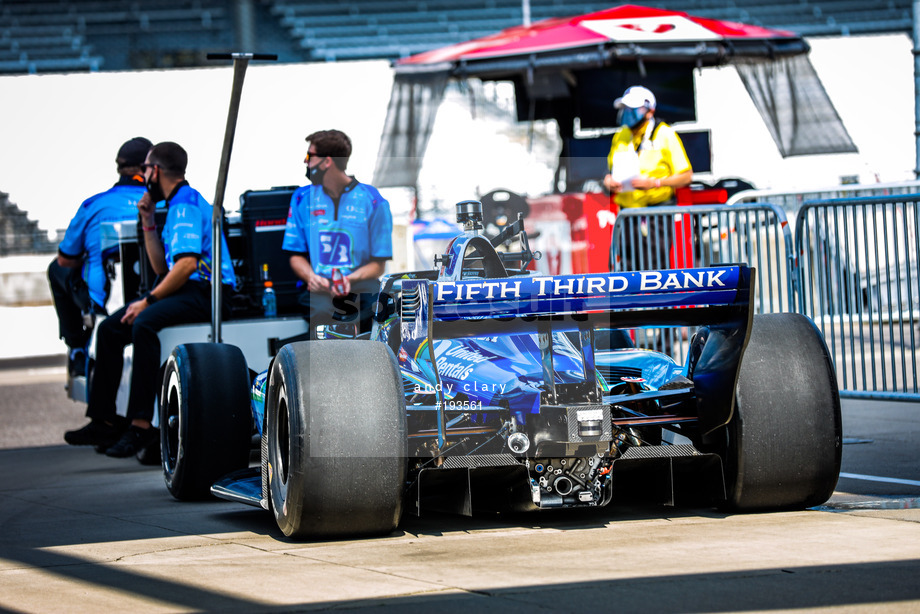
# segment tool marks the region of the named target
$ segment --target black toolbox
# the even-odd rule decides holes
[[[245,249],[245,263],[241,277],[241,292],[253,298],[260,306],[263,284],[261,273],[263,264],[268,264],[268,271],[277,299],[277,310],[279,315],[300,313],[296,298],[306,288],[298,286],[298,279],[290,268],[288,255],[282,252],[282,244],[287,220],[291,197],[297,186],[287,186],[261,190],[249,190],[240,195],[240,210]]]

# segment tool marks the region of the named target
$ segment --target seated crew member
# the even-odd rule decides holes
[[[96,315],[105,315],[110,286],[110,281],[104,268],[101,228],[102,222],[134,222],[137,218],[137,203],[146,191],[141,166],[152,143],[144,137],[136,137],[121,145],[115,160],[119,179],[114,186],[83,201],[68,227],[58,250],[58,257],[48,266],[48,276],[55,309],[59,322],[59,335],[68,347],[68,367],[71,375],[85,375],[86,353]]]
[[[392,220],[389,204],[374,187],[360,182],[345,172],[352,149],[350,138],[339,130],[322,130],[307,136],[308,150],[304,161],[311,184],[297,189],[292,196],[282,248],[288,254],[292,271],[306,284],[306,290],[299,299],[312,323],[323,323],[330,316],[339,321],[359,323],[361,333],[370,328],[376,294],[379,290],[379,278],[383,275],[386,261],[392,258]],[[340,287],[333,280],[336,269],[341,274]]]
[[[151,426],[157,391],[161,349],[157,333],[167,326],[208,321],[211,315],[212,247],[212,205],[184,179],[188,155],[177,143],[163,142],[150,148],[143,166],[147,192],[138,204],[147,256],[159,279],[151,291],[117,311],[101,323],[97,335],[96,369],[86,414],[92,421],[83,428],[65,433],[65,440],[72,445],[92,445],[103,448],[109,457],[130,457],[156,440],[159,431]],[[116,413],[116,397],[122,373],[124,347],[134,343],[130,390],[126,417],[130,424],[126,431],[121,428]],[[222,241],[220,281],[229,289],[236,284],[226,240]],[[162,234],[158,233],[154,215],[156,204],[164,200],[167,214]]]

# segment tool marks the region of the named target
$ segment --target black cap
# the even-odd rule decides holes
[[[144,137],[135,137],[122,145],[118,152],[116,160],[119,167],[135,166],[139,166],[144,163],[147,154],[153,143]]]

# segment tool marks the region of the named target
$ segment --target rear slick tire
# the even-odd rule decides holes
[[[208,498],[212,484],[225,475],[248,467],[252,438],[253,423],[249,400],[249,373],[243,353],[237,346],[209,343],[177,345],[167,360],[160,397],[159,411],[161,459],[166,485],[170,493],[178,500],[196,500]]]
[[[393,353],[386,344],[369,341],[304,341],[284,346],[272,362],[266,402],[266,435],[268,439],[268,471],[271,506],[279,527],[286,536],[297,539],[387,534],[397,527],[401,514],[407,464],[407,448],[405,406],[401,378]]]
[[[832,495],[839,476],[842,445],[842,433],[840,403],[834,366],[822,336],[811,320],[798,313],[755,315],[749,342],[743,356],[736,389],[734,414],[726,429],[727,445],[725,459],[727,508],[738,511],[802,509],[824,503]]]

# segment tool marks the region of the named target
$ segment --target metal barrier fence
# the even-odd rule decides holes
[[[712,205],[676,206],[621,210],[614,225],[611,250],[613,270],[669,269],[743,262],[757,269],[755,296],[755,312],[766,313],[795,310],[795,277],[792,273],[793,243],[785,214],[779,207],[769,204],[756,203],[742,206]],[[686,354],[688,340],[694,331],[686,326],[660,329],[639,329],[631,331],[637,346],[666,352],[680,362]]]
[[[919,400],[917,339],[920,335],[920,277],[918,273],[918,254],[920,250],[920,229],[917,211],[920,195],[873,197],[811,201],[804,203],[796,219],[796,252],[799,257],[797,270],[799,281],[798,311],[811,317],[821,330],[835,361],[842,396],[886,399]]]
[[[797,311],[812,318],[822,332],[835,362],[841,396],[919,401],[917,341],[920,337],[920,221],[917,210],[920,194],[909,195],[808,201],[801,204],[795,222],[795,243],[784,210],[777,204],[709,205],[622,210],[614,224],[611,255],[614,270],[660,269],[743,262],[757,269],[755,313]],[[660,329],[638,329],[632,332],[637,346],[667,352],[680,362],[685,357],[688,340],[694,331],[685,327]]]
[[[920,181],[906,181],[894,183],[859,184],[842,185],[826,188],[791,192],[779,190],[747,190],[738,192],[732,195],[727,204],[732,205],[747,204],[755,202],[769,202],[778,206],[786,212],[788,218],[793,222],[799,210],[806,201],[864,197],[872,196],[884,198],[889,196],[920,193]]]

